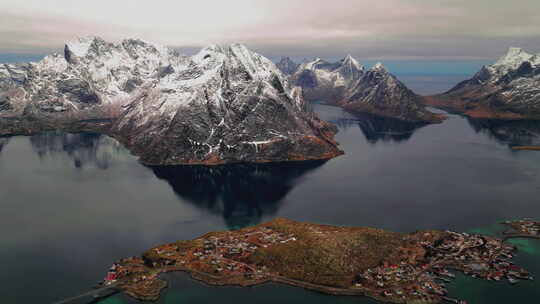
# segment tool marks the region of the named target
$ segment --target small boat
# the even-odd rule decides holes
[[[508,277],[508,282],[509,280],[510,284],[515,284],[519,282],[520,281],[512,277]]]

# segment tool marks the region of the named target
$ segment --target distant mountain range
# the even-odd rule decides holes
[[[426,110],[422,98],[410,90],[380,63],[367,70],[352,56],[348,55],[338,62],[331,63],[319,58],[302,64],[297,67],[295,72],[291,73],[291,83],[303,88],[304,98],[310,101],[316,101],[340,106],[352,112],[373,114],[413,123],[437,123],[442,121],[444,117]],[[295,64],[289,58],[281,59],[279,66],[287,67],[288,72]]]
[[[295,73],[298,68],[299,64],[296,63],[288,57],[282,57],[281,60],[275,65],[286,75],[291,75]]]
[[[212,45],[191,56],[182,55],[169,48],[137,39],[128,39],[114,44],[94,36],[67,43],[63,54],[53,54],[38,62],[23,64],[0,64],[0,135],[31,134],[47,130],[90,131],[104,133],[116,138],[147,164],[171,165],[178,164],[219,164],[239,162],[267,162],[327,159],[343,154],[333,138],[337,130],[335,126],[321,120],[310,110],[306,101],[321,102],[342,107],[350,112],[371,114],[416,124],[439,123],[445,118],[441,115],[432,113],[425,108],[424,102],[475,117],[518,118],[540,118],[540,56],[528,54],[520,49],[513,48],[495,64],[483,68],[472,78],[441,95],[424,98],[411,91],[380,63],[367,70],[350,55],[337,62],[331,63],[319,58],[298,65],[286,56],[277,64],[239,44],[227,46]]]
[[[463,81],[447,92],[427,98],[425,103],[451,111],[464,114],[471,117],[478,118],[517,119],[540,119],[540,54],[530,54],[519,48],[511,47],[507,53],[492,65],[485,66],[470,79]]]

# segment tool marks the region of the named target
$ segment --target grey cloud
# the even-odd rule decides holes
[[[511,1],[495,0],[381,0],[375,1],[353,0],[271,0],[249,1],[245,0],[210,2],[156,0],[149,2],[98,0],[74,4],[67,0],[44,1],[26,0],[24,6],[15,1],[7,0],[0,3],[0,52],[13,52],[60,49],[65,41],[77,36],[96,35],[112,40],[134,36],[181,48],[199,47],[212,42],[221,43],[239,42],[248,44],[268,56],[290,55],[301,57],[323,56],[333,58],[348,53],[367,59],[405,59],[409,58],[458,59],[494,58],[499,56],[511,45],[524,47],[530,51],[538,52],[540,36],[540,1],[532,0]]]

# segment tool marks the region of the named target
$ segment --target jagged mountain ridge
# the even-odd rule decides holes
[[[38,130],[45,124],[49,128],[72,127],[75,122],[109,119],[110,123],[103,129],[124,144],[146,164],[217,164],[233,162],[261,162],[331,158],[342,154],[333,138],[336,128],[307,111],[299,88],[293,88],[275,65],[267,59],[241,45],[235,44],[225,47],[215,45],[205,48],[192,57],[181,55],[171,49],[137,39],[130,39],[114,44],[92,36],[66,44],[63,56],[54,54],[39,62],[20,66],[2,65],[0,72],[0,98],[7,106],[0,113],[3,134]]]
[[[307,100],[314,101],[322,101],[329,104],[339,105],[353,112],[367,113],[394,118],[413,123],[426,123],[441,122],[443,117],[426,110],[421,98],[409,89],[393,75],[379,62],[368,71],[351,56],[347,56],[338,62],[331,63],[319,58],[301,65],[291,78],[294,83],[304,89],[304,95]]]
[[[471,78],[460,83],[445,93],[426,99],[426,103],[477,118],[524,119],[540,119],[540,54],[529,54],[520,48],[510,47],[508,52],[492,65],[484,66]]]
[[[295,73],[299,66],[299,64],[295,63],[291,58],[287,57],[282,57],[279,62],[276,63],[276,66],[280,69],[283,74],[287,75],[291,75]]]

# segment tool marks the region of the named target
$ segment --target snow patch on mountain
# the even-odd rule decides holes
[[[181,55],[167,47],[137,39],[126,39],[114,44],[97,37],[89,37],[66,43],[63,55],[53,54],[38,62],[24,65],[0,65],[0,135],[12,132],[31,132],[42,129],[74,128],[74,131],[87,130],[91,125],[116,138],[148,164],[219,164],[231,162],[265,162],[332,158],[342,154],[333,138],[336,128],[320,119],[306,107],[300,88],[291,86],[289,80],[271,61],[240,44],[208,46],[192,57]],[[2,116],[15,118],[2,121]]]

